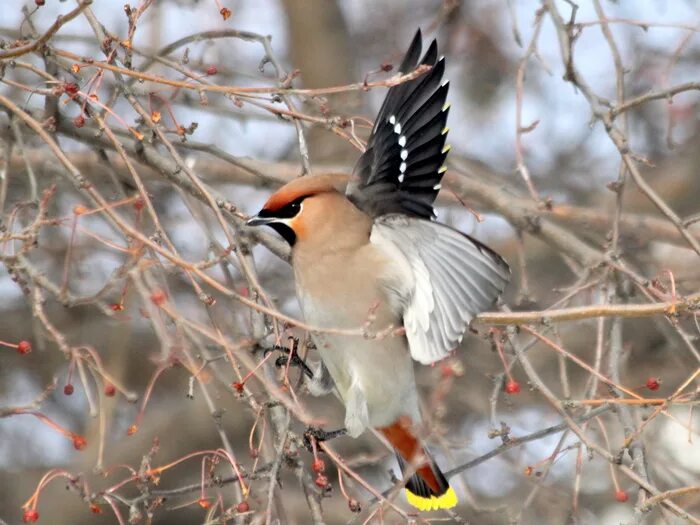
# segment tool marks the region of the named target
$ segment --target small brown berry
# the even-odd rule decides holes
[[[32,346],[30,342],[25,340],[23,340],[18,343],[17,348],[17,352],[23,355],[27,354],[27,353],[31,352],[32,348]]]
[[[134,435],[138,430],[138,426],[134,424],[134,425],[129,426],[127,430],[127,435],[130,436]]]
[[[514,380],[510,380],[506,383],[505,388],[505,392],[512,395],[517,394],[519,393],[521,389],[519,383]]]
[[[215,298],[212,296],[204,293],[200,293],[199,295],[199,299],[207,306],[213,306],[216,302]]]
[[[362,511],[361,504],[356,499],[352,498],[348,500],[348,506],[350,511],[354,513],[358,513]]]
[[[45,5],[45,0],[35,0],[35,4],[39,7]]]
[[[620,489],[615,492],[615,498],[618,502],[623,503],[627,502],[628,500],[628,495],[626,491]]]
[[[230,9],[223,7],[222,9],[221,7],[220,13],[223,19],[223,20],[227,20],[231,15],[231,13]]]
[[[81,115],[79,115],[73,119],[73,125],[77,128],[82,128],[85,124],[85,119],[86,118]]]
[[[63,391],[64,393],[64,395],[69,396],[73,394],[74,392],[74,387],[71,383],[67,383],[64,387]]]
[[[243,501],[243,502],[238,503],[236,507],[236,511],[239,513],[244,513],[249,511],[250,507],[247,501]]]

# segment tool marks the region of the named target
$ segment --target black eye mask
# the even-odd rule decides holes
[[[294,246],[296,239],[296,235],[292,228],[282,223],[272,223],[267,226],[269,226],[276,231],[279,235],[283,237],[286,242],[291,246]]]
[[[268,218],[273,219],[290,219],[296,217],[301,210],[301,203],[307,196],[302,196],[289,203],[281,208],[273,211],[264,209],[259,212],[258,217],[262,219]],[[290,246],[294,245],[296,241],[296,236],[292,228],[285,224],[280,222],[270,222],[268,225],[281,235]]]
[[[294,217],[301,211],[301,203],[306,197],[306,196],[298,198],[277,210],[271,211],[263,209],[258,215],[258,217],[265,218],[272,218],[289,219]]]

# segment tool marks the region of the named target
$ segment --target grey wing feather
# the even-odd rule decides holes
[[[387,285],[399,298],[412,357],[423,364],[429,364],[444,358],[461,342],[464,332],[475,315],[489,308],[503,291],[510,278],[510,267],[498,254],[469,236],[442,224],[398,214],[388,214],[375,219],[370,241],[386,251],[396,263],[396,275],[387,280]]]

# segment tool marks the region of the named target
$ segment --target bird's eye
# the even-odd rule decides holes
[[[293,202],[288,204],[285,208],[285,213],[289,218],[293,217],[299,212],[300,208],[300,203],[298,202]]]
[[[300,212],[301,208],[301,200],[297,200],[289,203],[277,212],[277,216],[281,218],[292,218],[296,216]]]

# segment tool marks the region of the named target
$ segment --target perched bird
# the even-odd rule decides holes
[[[439,191],[447,152],[448,82],[442,83],[445,63],[433,41],[421,59],[422,37],[418,30],[399,68],[404,75],[423,64],[431,67],[426,73],[389,89],[364,151],[351,175],[319,175],[296,178],[275,192],[248,225],[269,225],[291,245],[297,295],[306,323],[326,329],[357,329],[370,321],[377,330],[391,326],[405,328],[405,334],[372,339],[329,331],[312,334],[322,361],[309,388],[315,395],[335,391],[346,407],[345,431],[356,438],[368,427],[376,428],[395,449],[402,471],[411,463],[416,469],[406,484],[408,502],[420,510],[451,508],[458,502],[454,491],[420,440],[416,429],[421,420],[412,359],[427,365],[445,358],[460,342],[474,315],[490,307],[503,291],[510,277],[510,267],[498,254],[476,240],[452,228],[434,221],[433,203]]]

